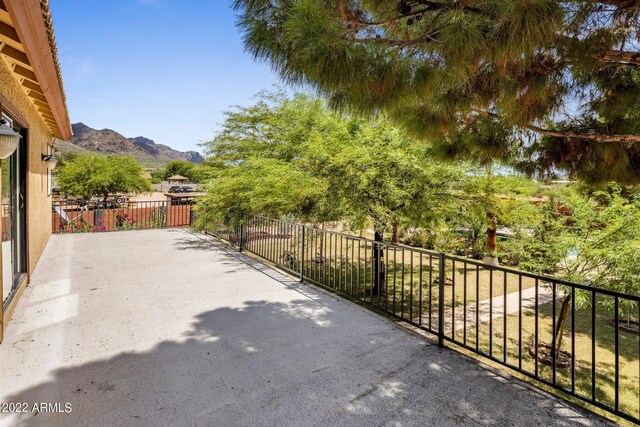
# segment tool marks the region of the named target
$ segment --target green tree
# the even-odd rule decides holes
[[[226,112],[226,119],[222,129],[213,140],[202,145],[207,156],[203,166],[214,179],[208,188],[208,195],[200,201],[201,215],[225,215],[234,210],[242,210],[276,216],[292,215],[301,220],[319,222],[339,219],[339,204],[331,199],[326,179],[320,172],[325,168],[330,157],[330,149],[349,135],[336,113],[329,112],[321,102],[302,95],[297,95],[290,99],[280,92],[275,93],[263,92],[258,95],[255,103],[247,107],[237,106]]]
[[[190,182],[195,182],[193,179],[196,165],[191,162],[184,160],[172,160],[166,164],[165,169],[165,179],[175,175],[180,175],[189,178]]]
[[[526,227],[532,227],[537,223],[539,215],[538,209],[528,200],[539,191],[539,186],[533,181],[525,177],[516,175],[504,175],[496,174],[493,167],[485,167],[469,179],[465,186],[465,197],[469,198],[468,209],[458,222],[471,231],[472,243],[473,248],[480,242],[480,234],[484,234],[484,249],[483,258],[486,263],[498,265],[498,242],[497,235],[499,226],[505,226],[520,231]]]
[[[157,184],[158,184],[165,180],[166,176],[166,171],[163,169],[156,169],[151,171],[152,183]]]
[[[197,183],[207,183],[209,182],[218,175],[217,169],[215,164],[206,163],[206,159],[202,164],[196,165],[194,169],[192,170],[190,178],[192,182]]]
[[[229,168],[209,185],[207,195],[199,200],[199,210],[205,223],[209,220],[223,217],[234,211],[257,213],[275,217],[290,215],[299,218],[313,218],[317,203],[326,195],[327,189],[326,181],[307,173],[295,165],[273,159],[252,158],[248,160],[241,166]]]
[[[592,195],[585,195],[572,187],[552,193],[539,209],[542,218],[537,224],[532,238],[523,237],[525,244],[522,248],[520,267],[538,273],[551,274],[579,283],[590,282],[600,287],[618,290],[624,293],[635,293],[639,291],[640,276],[627,280],[636,270],[635,264],[626,262],[635,257],[640,241],[640,201],[622,196],[619,190],[597,192]]]
[[[311,221],[346,220],[356,227],[365,227],[372,221],[380,240],[387,226],[399,225],[400,218],[410,218],[409,222],[424,222],[436,216],[435,211],[453,203],[458,198],[451,195],[452,188],[464,174],[462,169],[435,163],[428,157],[428,146],[420,144],[414,146],[405,134],[389,124],[382,118],[367,120],[331,111],[321,100],[300,94],[288,98],[283,93],[260,93],[256,102],[248,107],[237,107],[227,113],[227,118],[222,130],[215,139],[204,145],[209,161],[218,163],[219,173],[210,193],[214,193],[230,175],[238,179],[244,169],[258,180],[261,176],[253,171],[258,167],[265,167],[265,160],[270,160],[270,172],[279,174],[286,169],[299,172],[325,183],[321,185],[313,180],[308,181],[328,190],[312,206],[300,214]],[[450,198],[449,203],[433,203],[433,197]]]
[[[341,216],[359,228],[373,224],[376,241],[383,242],[384,232],[390,232],[392,241],[398,243],[398,230],[401,225],[426,226],[438,223],[458,210],[460,199],[460,184],[465,178],[465,168],[435,162],[428,155],[428,147],[422,144],[412,144],[405,134],[392,126],[382,118],[368,121],[351,118],[351,138],[339,147],[324,170],[333,190],[337,192],[345,205]]]
[[[447,157],[485,153],[497,160],[512,161],[525,171],[551,174],[559,169],[591,181],[638,181],[640,177],[640,69],[639,17],[637,2],[618,0],[581,0],[569,2],[550,0],[493,0],[460,2],[440,0],[286,0],[234,0],[234,7],[240,14],[239,25],[244,31],[245,46],[257,58],[267,60],[287,82],[307,84],[330,97],[332,105],[366,113],[384,112],[418,136],[439,145],[439,151]]]
[[[255,104],[248,107],[238,107],[228,113],[223,129],[214,140],[205,145],[207,155],[224,165],[201,203],[201,211],[223,215],[232,210],[243,210],[279,216],[290,215],[309,221],[341,220],[360,230],[373,224],[375,241],[383,243],[385,231],[391,230],[392,240],[398,241],[398,228],[402,225],[426,225],[455,210],[460,197],[456,185],[465,175],[463,168],[435,163],[428,156],[428,145],[413,144],[406,134],[391,126],[382,118],[364,119],[331,111],[322,100],[299,94],[289,98],[280,93],[262,93]],[[376,272],[380,272],[380,260],[383,254],[379,250],[373,252],[373,265]],[[379,294],[381,281],[376,278],[375,294]]]
[[[548,201],[541,206],[542,219],[536,227],[533,236],[521,236],[514,246],[519,248],[520,268],[538,273],[552,274],[572,282],[591,284],[599,288],[614,290],[625,294],[636,295],[640,293],[640,270],[638,266],[640,242],[640,203],[637,199],[624,197],[620,189],[615,187],[607,191],[597,191],[591,194],[585,194],[572,187],[551,194]],[[556,352],[560,351],[562,337],[572,293],[566,292],[556,324]],[[620,318],[630,322],[637,312],[637,303],[626,299],[620,299],[619,309]],[[576,308],[588,307],[591,303],[591,296],[588,292],[576,291]],[[613,298],[599,298],[598,304],[612,311],[614,307]]]
[[[150,183],[142,177],[144,170],[131,156],[105,156],[85,154],[81,154],[68,159],[58,168],[57,181],[62,192],[67,195],[81,196],[85,198],[96,196],[102,196],[105,201],[110,194],[119,193],[140,193],[152,190]]]

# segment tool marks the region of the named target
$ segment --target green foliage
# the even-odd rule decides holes
[[[354,227],[362,228],[372,223],[380,233],[394,225],[426,225],[454,211],[459,199],[456,189],[465,172],[464,168],[432,162],[427,156],[429,146],[412,144],[405,134],[390,125],[382,118],[366,120],[333,112],[322,101],[303,95],[288,98],[281,93],[262,93],[255,104],[248,107],[237,107],[228,113],[223,129],[215,139],[205,145],[209,160],[218,165],[217,176],[200,205],[200,210],[225,214],[232,210],[242,210],[279,216],[288,215],[314,222],[337,220],[346,221]]]
[[[65,232],[93,232],[97,231],[97,227],[92,225],[81,215],[75,219],[64,224],[62,226]]]
[[[82,154],[68,157],[58,166],[57,181],[63,193],[67,195],[80,196],[86,198],[101,196],[106,199],[109,194],[122,193],[134,194],[151,191],[150,183],[142,177],[144,170],[131,156],[105,156]]]
[[[136,221],[132,218],[130,218],[128,213],[124,210],[116,209],[114,213],[115,215],[115,227],[119,230],[132,229],[136,227]]]
[[[493,0],[464,2],[389,0],[286,0],[234,0],[246,47],[256,58],[268,61],[286,82],[309,85],[329,97],[333,106],[372,115],[383,111],[416,136],[433,144],[436,152],[448,158],[466,157],[484,165],[500,161],[510,162],[528,172],[552,175],[561,170],[595,183],[610,180],[637,182],[640,178],[640,58],[639,36],[640,18],[636,2],[618,1]]]
[[[427,146],[413,144],[402,132],[391,126],[382,118],[365,121],[350,118],[351,137],[338,147],[325,170],[332,188],[345,205],[341,218],[348,219],[356,228],[361,228],[372,220],[376,229],[382,230],[405,221],[412,225],[422,225],[437,224],[442,218],[455,213],[460,201],[458,190],[465,174],[465,169],[436,162],[427,157]]]
[[[217,218],[234,210],[260,213],[276,217],[287,215],[293,215],[300,218],[309,215],[313,215],[318,203],[323,199],[327,190],[326,182],[303,171],[290,164],[274,159],[249,159],[241,166],[227,169],[224,174],[209,185],[207,195],[199,201],[199,218]]]
[[[479,258],[486,254],[487,230],[491,227],[508,227],[514,234],[501,241],[497,254],[503,262],[537,273],[553,274],[578,283],[590,281],[598,286],[638,294],[638,250],[640,243],[640,202],[633,198],[638,189],[617,187],[614,183],[597,189],[573,185],[554,189],[524,177],[487,167],[473,170],[463,165],[443,164],[433,160],[430,145],[414,143],[406,134],[379,117],[367,120],[333,111],[317,99],[302,95],[288,98],[281,94],[260,94],[256,103],[248,107],[238,107],[227,113],[227,120],[217,138],[205,144],[210,169],[215,177],[197,208],[201,225],[227,216],[235,210],[312,222],[339,221],[357,229],[373,227],[378,235],[395,230],[411,230],[404,242],[438,251]],[[579,293],[578,306],[588,303]]]
[[[202,145],[208,156],[204,167],[215,178],[208,188],[208,194],[200,203],[200,219],[209,215],[223,215],[238,209],[278,216],[290,214],[313,221],[323,221],[337,218],[336,207],[330,200],[327,179],[320,173],[326,164],[327,148],[348,136],[347,129],[340,129],[340,121],[319,102],[300,95],[288,100],[282,93],[261,93],[256,103],[248,107],[236,107],[226,113],[227,117],[222,130],[215,139]]]
[[[152,172],[153,183],[158,183],[163,181],[174,175],[180,175],[189,179],[189,182],[196,183],[206,183],[214,177],[216,176],[216,165],[209,160],[197,165],[191,162],[183,160],[172,160],[166,164],[165,168]]]
[[[469,200],[461,211],[449,221],[449,226],[466,230],[467,254],[472,254],[476,258],[481,258],[485,256],[496,256],[497,240],[490,232],[496,232],[499,227],[508,227],[517,232],[535,226],[538,220],[538,213],[530,199],[540,191],[540,184],[525,177],[517,175],[497,175],[492,167],[485,167],[468,177],[464,183],[464,198]],[[508,264],[514,261],[505,258]]]
[[[165,179],[166,179],[174,175],[180,175],[189,178],[190,181],[192,181],[192,175],[194,170],[196,166],[191,162],[183,160],[172,160],[166,164],[165,169]]]
[[[635,295],[640,294],[640,268],[638,263],[640,250],[640,199],[623,197],[619,189],[597,192],[596,196],[582,194],[571,187],[552,196],[539,209],[541,220],[536,227],[533,235],[520,235],[509,242],[505,249],[510,256],[519,258],[519,268],[539,273],[551,274],[576,283],[590,283],[595,286]],[[586,295],[580,294],[577,301],[581,305],[587,304]],[[600,302],[612,305],[612,299]]]
[[[152,171],[151,170],[150,176],[151,174],[151,182],[154,184],[158,184],[164,181],[166,176],[166,171],[163,169],[156,169]]]
[[[211,164],[210,162],[205,161],[197,166],[191,171],[190,181],[194,183],[207,183],[209,182],[218,175],[217,169],[215,164]]]
[[[148,219],[148,228],[162,228],[165,226],[167,218],[167,213],[166,208],[162,207],[163,208],[153,208],[150,215]]]

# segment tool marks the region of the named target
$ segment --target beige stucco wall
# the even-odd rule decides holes
[[[22,124],[28,128],[27,141],[27,217],[28,267],[30,274],[35,267],[51,234],[51,199],[47,194],[47,172],[45,164],[41,159],[41,154],[47,153],[47,144],[52,143],[52,135],[43,119],[39,115],[35,107],[17,81],[13,76],[4,61],[0,60],[0,94],[4,100],[3,108],[10,113],[16,113],[27,122]]]

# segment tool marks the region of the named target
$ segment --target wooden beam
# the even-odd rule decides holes
[[[6,10],[6,7],[3,0],[0,0],[0,9],[2,10]]]
[[[45,94],[44,93],[41,87],[36,83],[29,80],[24,80],[22,84],[24,87],[33,91],[37,92],[41,94]]]
[[[40,115],[45,119],[55,120],[55,119],[51,114],[46,112],[47,111],[39,111]]]
[[[39,101],[41,100],[34,99],[34,103],[36,106],[49,108],[48,104],[45,102]]]
[[[0,22],[0,35],[1,35],[14,41],[15,42],[20,43],[20,40],[18,35],[15,29],[9,25],[3,22]]]
[[[58,76],[58,71],[50,43],[46,24],[43,18],[41,0],[3,0],[27,56],[37,78],[32,80],[40,85],[56,120],[58,128],[61,132],[61,139],[68,141],[72,135],[72,131],[64,96],[62,84]]]
[[[55,117],[50,109],[49,105],[48,104],[44,104],[46,105],[36,106],[39,112],[43,112],[52,116],[53,117]]]
[[[46,118],[49,118],[55,120],[50,110],[40,107],[37,108],[40,115]]]
[[[42,94],[39,93],[35,91],[30,90],[28,94],[29,97],[39,100],[43,102],[47,102],[46,97]]]
[[[15,60],[27,65],[30,65],[29,62],[28,58],[25,53],[18,50],[10,46],[5,44],[2,48],[1,53],[2,53],[10,57]]]
[[[37,82],[38,81],[36,76],[33,71],[31,71],[23,67],[18,64],[16,64],[14,68],[14,72],[22,76],[35,82]]]

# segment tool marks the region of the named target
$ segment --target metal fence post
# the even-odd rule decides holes
[[[162,208],[164,211],[164,217],[163,224],[163,228],[167,228],[168,226],[168,218],[170,210],[170,201],[163,201],[162,204]]]
[[[439,256],[439,292],[438,299],[439,297],[438,310],[438,346],[442,348],[444,347],[444,320],[445,300],[444,296],[445,282],[445,254],[440,252]]]
[[[244,241],[243,236],[243,215],[241,212],[239,215],[239,224],[237,229],[239,230],[238,242],[239,244],[239,252],[242,252],[243,250]]]
[[[303,224],[301,227],[301,240],[300,251],[299,272],[299,281],[303,283],[304,275],[304,268],[305,246],[305,227]]]
[[[64,212],[64,208],[63,208],[62,204],[59,204],[60,211],[59,216],[59,233],[62,234],[63,232],[63,223],[62,212]]]

